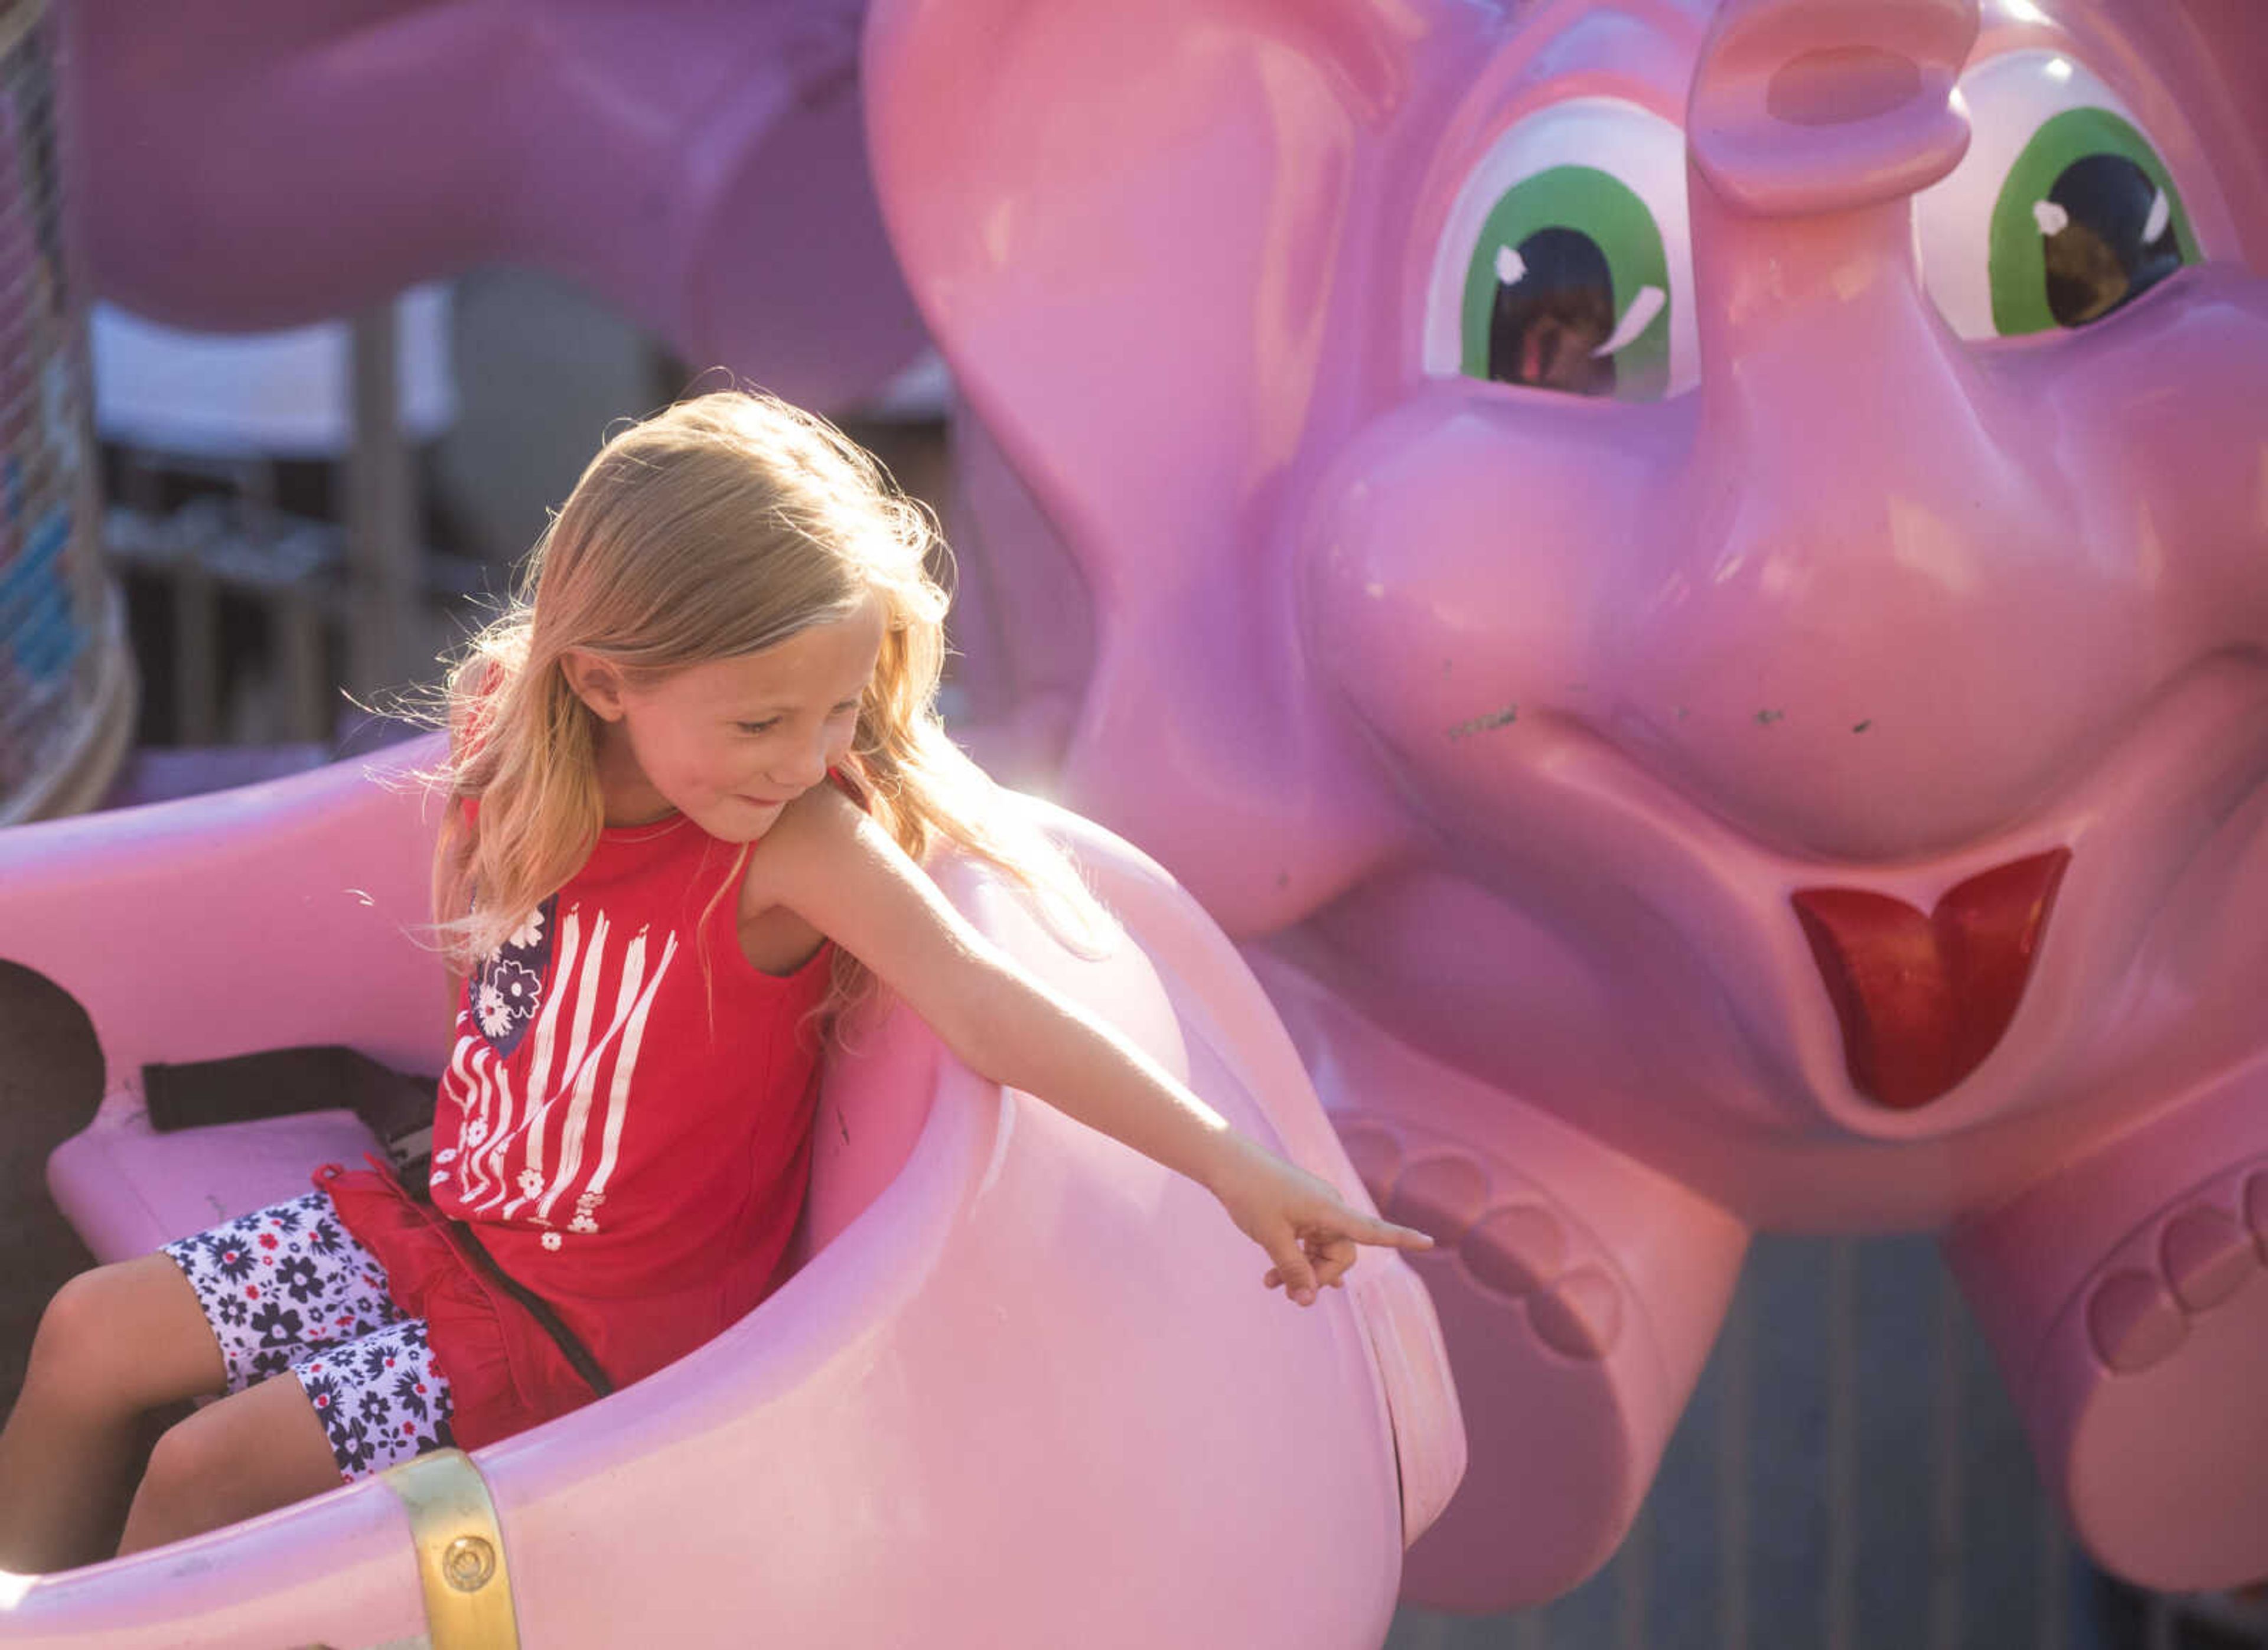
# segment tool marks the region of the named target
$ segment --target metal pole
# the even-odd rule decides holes
[[[1854,1238],[1837,1237],[1829,1241],[1826,1312],[1828,1389],[1825,1474],[1827,1506],[1823,1637],[1827,1650],[1852,1650],[1856,1628],[1855,1576],[1858,1560],[1859,1475],[1858,1243]]]
[[[348,687],[358,698],[401,686],[423,669],[409,657],[417,644],[420,583],[416,475],[398,417],[397,330],[394,302],[390,300],[352,318],[353,439],[347,467]]]
[[[1724,1363],[1715,1460],[1719,1560],[1717,1633],[1719,1650],[1748,1650],[1750,1629],[1749,1574],[1751,1431],[1755,1391],[1756,1327],[1752,1290],[1736,1290],[1720,1335],[1719,1356]]]
[[[1937,1285],[1937,1320],[1932,1366],[1931,1508],[1930,1641],[1931,1650],[1957,1650],[1962,1637],[1962,1556],[1964,1534],[1964,1453],[1961,1366],[1962,1306],[1950,1271],[1941,1271]]]

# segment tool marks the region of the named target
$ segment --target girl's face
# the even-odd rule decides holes
[[[870,596],[859,609],[842,619],[814,626],[761,652],[688,667],[643,689],[630,688],[611,667],[586,654],[571,652],[564,660],[571,685],[601,719],[598,765],[608,826],[644,824],[680,811],[712,836],[733,842],[754,841],[770,829],[787,803],[821,780],[851,745],[861,698],[873,674],[885,629],[880,604]]]

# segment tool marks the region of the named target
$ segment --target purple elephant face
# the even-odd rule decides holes
[[[1852,1160],[1867,1219],[1942,1214],[2013,1161],[1987,1149],[1949,1181],[1934,1154],[1911,1180],[1869,1147],[1940,1139],[2070,1101],[2085,1070],[2187,1043],[2257,952],[2262,865],[2222,829],[2258,797],[2268,740],[2268,302],[2262,128],[2242,119],[2238,7],[1910,0],[1865,6],[1660,0],[1523,5],[1189,2],[1121,9],[887,5],[869,38],[873,133],[887,215],[915,286],[983,420],[1087,578],[1098,636],[1064,772],[1068,798],[1157,852],[1221,918],[1376,1026],[1771,1220],[1851,1218]]]
[[[2268,1447],[2259,1423],[2268,1248],[2268,60],[2250,0],[882,0],[868,30],[869,128],[886,218],[917,295],[991,439],[972,479],[1011,646],[1005,678],[1027,703],[1069,703],[1064,792],[1159,857],[1242,938],[1381,1206],[1441,1240],[1418,1264],[1444,1325],[1471,1442],[1465,1484],[1405,1567],[1404,1597],[1470,1610],[1552,1597],[1614,1551],[1705,1361],[1754,1228],[1938,1227],[2056,1494],[2096,1559],[2153,1587],[2215,1587],[2268,1573]],[[1063,587],[1067,549],[1093,600],[1094,636],[1016,593]]]

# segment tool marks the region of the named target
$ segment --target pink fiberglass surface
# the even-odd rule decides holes
[[[1226,1644],[1366,1650],[1386,1633],[1405,1541],[1440,1512],[1462,1467],[1462,1439],[1439,1330],[1422,1287],[1396,1258],[1372,1254],[1313,1311],[1263,1291],[1248,1245],[1203,1190],[1033,1101],[981,1083],[901,1012],[829,1066],[801,1267],[758,1311],[700,1352],[587,1409],[475,1455],[500,1519],[524,1643],[740,1645],[754,1636],[808,1645]],[[445,994],[438,961],[403,930],[421,917],[430,832],[419,793],[346,764],[243,790],[0,833],[0,957],[39,969],[85,1006],[101,1042],[114,1112],[135,1101],[140,1064],[299,1042],[342,1042],[410,1067],[438,1046]],[[385,1483],[367,1481],[209,1536],[54,1578],[0,1578],[0,1643],[186,1646],[402,1641],[423,1625],[407,1523]],[[940,867],[948,893],[1004,947],[1117,1024],[1238,1124],[1362,1195],[1286,1035],[1232,945],[1153,864],[1081,820],[1049,814],[1135,939],[1092,961],[1065,952],[994,881],[960,864]],[[173,1137],[176,1184],[142,1180],[207,1225],[201,1177],[235,1175],[191,1134]],[[100,1197],[80,1160],[69,1172],[79,1204]],[[379,773],[433,755],[423,743],[387,755]],[[1297,1564],[1283,1564],[1285,1529],[1300,1531]]]
[[[1073,674],[1062,794],[1160,858],[1247,947],[1380,1203],[1448,1241],[1418,1264],[1442,1315],[1472,1432],[1472,1467],[1457,1502],[1410,1556],[1407,1597],[1479,1610],[1553,1596],[1598,1565],[1627,1529],[1716,1331],[1751,1231],[1938,1230],[2080,1537],[2112,1570],[2161,1587],[2224,1586],[2268,1574],[2268,66],[2252,10],[2229,0],[1167,0],[1115,7],[881,0],[866,36],[870,142],[894,244],[967,397],[1027,493],[986,552],[1092,592],[1094,641]],[[1061,625],[1025,642],[1033,680],[1064,679]]]
[[[136,0],[77,0],[64,10],[73,202],[99,291],[139,313],[180,325],[221,330],[295,325],[380,301],[418,279],[495,261],[539,264],[577,280],[665,337],[696,371],[723,364],[797,401],[828,408],[870,392],[921,350],[924,337],[882,234],[865,163],[856,75],[859,0],[671,0],[628,7],[590,0],[363,0],[312,10],[275,0],[197,0],[154,11]]]

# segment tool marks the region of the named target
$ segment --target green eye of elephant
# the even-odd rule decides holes
[[[1990,276],[1995,328],[2005,336],[2084,326],[2119,309],[2199,256],[2192,229],[2168,169],[2146,139],[2124,119],[2099,107],[2069,109],[2043,124],[2011,167],[1994,210]]]
[[[1605,171],[1561,165],[1514,183],[1487,215],[1469,265],[1463,298],[1462,370],[1469,377],[1588,395],[1652,400],[1666,393],[1669,362],[1668,277],[1662,237],[1647,206],[1630,188]]]

